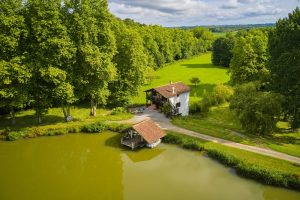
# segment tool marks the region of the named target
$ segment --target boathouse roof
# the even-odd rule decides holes
[[[164,97],[166,98],[170,98],[176,96],[190,91],[191,90],[190,87],[189,87],[182,82],[175,82],[177,83],[172,83],[158,87],[150,89],[151,90],[144,91],[146,92],[154,90],[160,94]]]
[[[149,144],[151,144],[157,141],[166,135],[164,131],[157,125],[151,120],[146,120],[141,122],[137,124],[135,124],[132,128],[140,135],[142,136],[145,141]]]

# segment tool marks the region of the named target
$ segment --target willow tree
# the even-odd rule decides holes
[[[116,69],[112,61],[112,59],[116,52],[116,48],[115,39],[111,29],[111,16],[108,10],[108,5],[107,0],[71,0],[65,3],[69,8],[70,17],[69,26],[72,33],[72,37],[76,45],[77,49],[76,55],[75,76],[77,92],[78,96],[83,99],[89,99],[91,103],[91,107],[90,116],[96,116],[96,111],[98,104],[105,105],[109,94],[108,85],[115,77],[116,73]]]
[[[75,98],[74,95],[72,81],[72,65],[75,53],[75,48],[68,34],[66,26],[64,25],[62,13],[62,0],[56,0],[43,1],[39,0],[28,0],[27,5],[27,26],[29,27],[28,48],[28,65],[32,70],[31,93],[33,101],[33,107],[35,110],[39,122],[41,124],[42,116],[47,110],[53,102],[59,102],[65,108],[65,106],[73,102]],[[65,109],[64,110],[66,120],[70,114],[69,109]]]
[[[24,64],[24,57],[22,45],[22,42],[26,36],[27,33],[23,15],[22,16],[23,8],[22,0],[8,0],[4,1],[0,1],[0,107],[5,107],[10,109],[12,120],[12,124],[15,124],[15,109],[23,106],[23,105],[27,100],[27,90],[26,85],[30,78],[30,71]]]

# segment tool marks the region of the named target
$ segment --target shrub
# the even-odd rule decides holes
[[[200,113],[201,111],[201,106],[200,102],[195,102],[191,104],[189,108],[189,112],[192,114]]]
[[[18,140],[18,139],[23,137],[24,135],[24,133],[22,132],[9,132],[6,137],[7,140],[9,141],[13,141]]]
[[[113,108],[111,114],[112,115],[116,115],[122,113],[126,113],[126,109],[122,107],[115,107],[117,108]]]
[[[86,125],[85,124],[82,128],[81,126],[81,131],[87,133],[99,133],[105,131],[107,129],[106,125],[101,122],[97,122],[92,124]]]
[[[112,124],[108,124],[107,127],[107,129],[111,131],[116,132],[122,133],[126,130],[132,126],[125,124],[110,123]]]
[[[203,145],[196,140],[194,139],[185,139],[184,141],[183,139],[182,146],[183,148],[188,149],[200,151],[204,150],[204,149]]]
[[[175,144],[182,144],[182,139],[179,137],[175,135],[171,134],[167,134],[162,140],[164,143]]]
[[[173,109],[171,105],[169,104],[171,103],[164,103],[162,107],[161,106],[161,110],[167,117],[172,115],[172,111]]]
[[[230,109],[235,111],[243,128],[249,133],[254,134],[270,134],[275,130],[277,122],[281,114],[281,105],[283,100],[283,96],[273,93],[269,92],[265,92],[259,91],[259,84],[255,83],[249,83],[242,85],[237,88],[235,94],[231,99],[230,104]]]

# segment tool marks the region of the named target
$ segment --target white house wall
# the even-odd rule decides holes
[[[175,107],[176,107],[176,104],[180,102],[179,113],[183,116],[188,116],[189,114],[189,95],[190,93],[189,92],[181,94],[180,94],[178,98],[177,96],[169,98],[169,102]]]

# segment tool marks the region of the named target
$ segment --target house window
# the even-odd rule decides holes
[[[180,107],[181,105],[180,101],[179,103],[176,104],[176,108]]]

